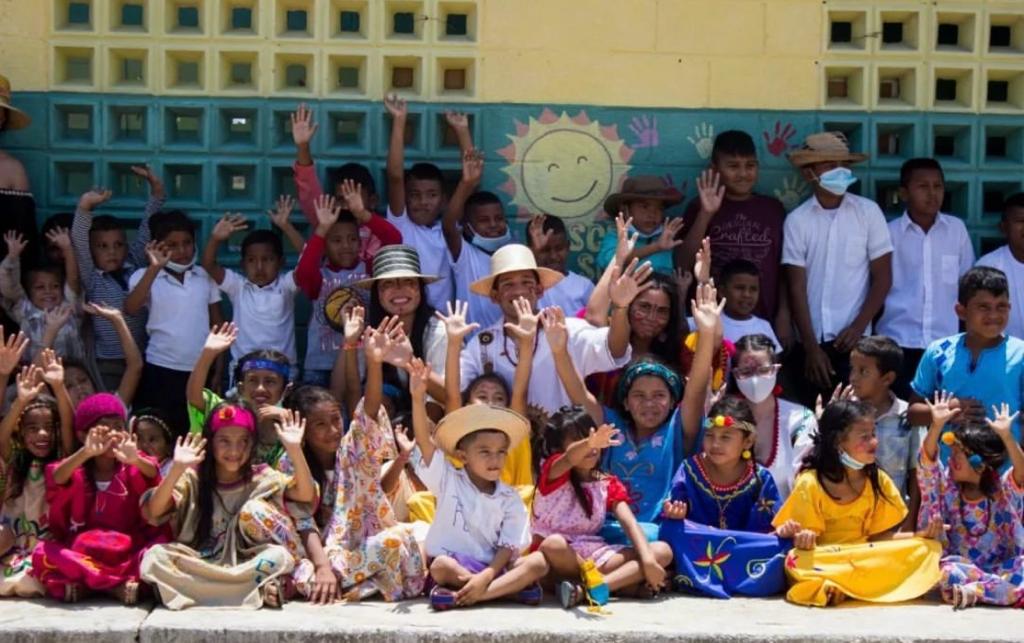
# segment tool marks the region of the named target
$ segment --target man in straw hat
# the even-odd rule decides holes
[[[801,341],[791,355],[790,373],[803,368],[804,378],[793,383],[803,404],[812,405],[819,394],[827,396],[836,383],[848,381],[849,353],[861,336],[871,333],[871,322],[881,309],[892,282],[891,263],[892,247],[885,217],[875,202],[847,191],[857,180],[848,166],[866,159],[866,155],[851,152],[846,137],[840,132],[825,132],[809,135],[802,146],[788,153],[789,159],[814,189],[813,195],[789,214],[785,221],[782,263],[787,267],[792,313]]]
[[[511,243],[496,251],[491,257],[491,275],[471,284],[470,291],[476,295],[489,298],[502,309],[502,320],[477,334],[468,344],[461,357],[461,386],[464,391],[479,375],[492,370],[509,382],[513,381],[519,353],[516,336],[506,332],[506,324],[518,323],[521,309],[537,314],[537,302],[544,292],[564,277],[560,273],[537,265],[533,254],[527,246]],[[628,307],[639,291],[634,265],[609,286],[613,308],[609,328],[595,328],[581,319],[569,318],[565,320],[569,336],[568,350],[576,367],[583,376],[618,369],[630,359]],[[539,331],[533,339],[533,361],[528,394],[529,402],[551,412],[571,402],[557,377],[553,356],[544,333]]]
[[[425,382],[430,370],[417,360],[411,366],[410,389],[414,399],[413,424],[418,452],[413,453],[412,459],[418,476],[437,499],[437,512],[426,537],[425,550],[431,559],[430,576],[436,585],[430,593],[431,607],[441,610],[512,596],[521,602],[537,606],[541,601],[542,591],[538,583],[549,571],[548,563],[540,552],[517,556],[530,540],[528,513],[518,492],[500,480],[505,458],[517,444],[529,438],[530,428],[526,418],[510,409],[480,404],[467,405],[445,416],[438,424],[432,436],[425,410]],[[465,465],[461,469],[454,467],[445,455],[457,458]]]

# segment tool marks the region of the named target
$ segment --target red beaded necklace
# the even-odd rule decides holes
[[[761,464],[765,467],[770,469],[775,461],[779,449],[780,429],[780,424],[781,406],[777,398],[773,398],[775,405],[775,412],[772,439],[772,449],[768,458]]]
[[[754,474],[755,468],[753,459],[747,461],[747,466],[745,471],[736,482],[726,485],[719,485],[714,482],[703,465],[703,456],[695,459],[701,474],[713,491],[717,494],[724,495],[732,492],[748,483]]]

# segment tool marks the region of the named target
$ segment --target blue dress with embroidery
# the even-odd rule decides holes
[[[739,482],[727,488],[712,484],[702,466],[702,455],[687,458],[680,467],[672,482],[670,499],[687,503],[687,520],[662,519],[659,538],[672,546],[676,571],[674,582],[676,590],[727,599],[734,594],[749,596],[765,596],[783,593],[785,586],[784,560],[791,543],[775,536],[771,522],[781,503],[779,492],[769,471],[755,462]]]

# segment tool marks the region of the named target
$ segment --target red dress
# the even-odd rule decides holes
[[[139,563],[148,546],[171,540],[168,526],[153,527],[142,518],[139,500],[146,490],[159,484],[160,476],[148,480],[136,467],[120,464],[105,490],[98,487],[83,466],[76,470],[67,484],[58,486],[53,477],[59,462],[46,466],[45,475],[50,528],[48,537],[37,545],[33,553],[33,574],[45,587],[48,594],[55,598],[64,598],[66,585],[74,584],[98,591],[110,590],[126,582],[139,580]]]

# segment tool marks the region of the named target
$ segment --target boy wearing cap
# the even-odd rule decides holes
[[[483,330],[470,340],[461,356],[461,386],[463,390],[477,377],[486,372],[493,371],[509,382],[513,381],[518,355],[515,338],[506,336],[504,324],[518,322],[515,301],[524,297],[534,312],[538,310],[537,303],[545,291],[559,282],[564,276],[548,268],[538,267],[533,254],[527,246],[509,243],[491,256],[491,275],[470,285],[470,289],[475,295],[487,297],[502,309],[503,319]],[[610,294],[613,308],[608,328],[597,328],[578,318],[567,317],[565,321],[568,332],[568,350],[576,367],[584,377],[590,374],[615,370],[626,364],[630,359],[628,306],[639,291],[632,269],[611,283]],[[537,333],[527,400],[550,413],[571,402],[556,374],[554,358],[545,333]]]
[[[630,254],[623,263],[627,266],[634,258],[650,262],[655,271],[667,275],[673,275],[673,250],[683,242],[675,238],[682,229],[684,222],[682,218],[665,219],[665,209],[681,203],[682,197],[678,190],[666,185],[661,178],[654,176],[639,176],[626,179],[621,192],[610,195],[604,203],[604,210],[613,220],[621,211],[631,222],[629,235],[638,234],[638,240]],[[604,236],[597,258],[597,267],[600,272],[604,271],[614,258],[618,240],[616,231],[613,226]]]
[[[782,263],[786,266],[792,314],[801,340],[791,355],[793,373],[803,367],[804,379],[794,379],[799,401],[806,405],[813,405],[818,394],[828,394],[837,382],[847,382],[849,370],[849,353],[861,336],[871,333],[871,322],[881,309],[892,282],[892,247],[885,217],[874,201],[846,192],[857,180],[847,166],[865,160],[867,156],[849,151],[847,139],[841,132],[825,132],[808,136],[802,147],[789,153],[788,158],[815,190],[813,195],[789,214],[785,221]]]
[[[530,434],[529,423],[525,417],[509,409],[480,404],[467,405],[445,416],[438,424],[432,438],[426,411],[426,386],[431,370],[416,359],[409,366],[416,450],[411,456],[417,475],[437,499],[436,515],[427,534],[424,546],[428,557],[430,577],[436,585],[430,592],[431,606],[438,611],[511,596],[526,604],[538,605],[543,593],[538,581],[548,573],[548,564],[540,552],[519,556],[530,540],[527,510],[516,490],[500,481],[500,476],[507,454]],[[444,455],[458,458],[465,466],[458,470]]]

